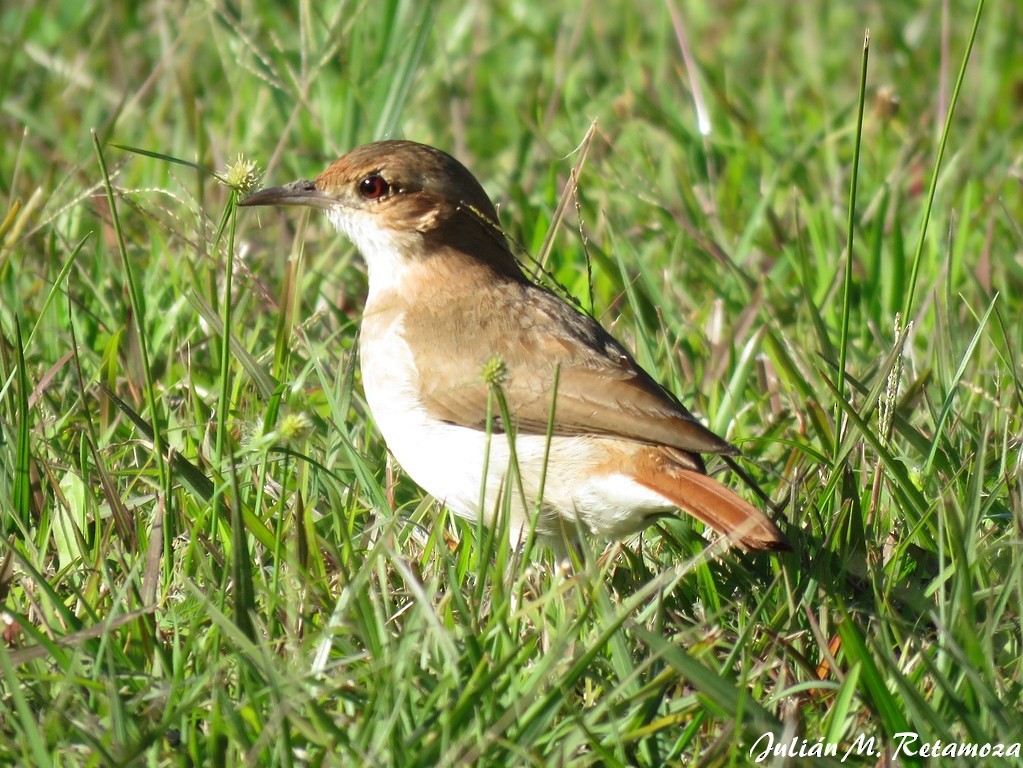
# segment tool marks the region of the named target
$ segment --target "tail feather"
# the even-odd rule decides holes
[[[778,528],[763,512],[746,501],[716,480],[694,469],[684,468],[662,454],[651,466],[640,466],[635,481],[663,496],[685,512],[695,517],[742,546],[750,550],[791,551],[790,544]]]

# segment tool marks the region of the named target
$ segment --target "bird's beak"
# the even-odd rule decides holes
[[[307,206],[322,209],[329,209],[335,202],[334,198],[318,188],[313,180],[299,180],[294,182],[280,186],[265,188],[254,193],[238,203],[239,206],[273,206],[296,205]]]

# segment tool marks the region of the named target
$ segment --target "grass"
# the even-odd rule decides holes
[[[0,765],[748,765],[768,743],[836,744],[834,762],[930,764],[920,745],[1023,741],[1023,473],[1023,228],[1020,9],[1012,0],[924,5],[582,4],[572,15],[548,4],[381,3],[79,4],[35,1],[2,7],[0,190]],[[268,184],[312,175],[349,146],[401,135],[447,148],[473,169],[498,203],[508,235],[636,352],[639,361],[745,452],[744,466],[771,497],[796,551],[777,558],[721,549],[690,520],[667,521],[624,543],[594,542],[576,573],[561,575],[543,551],[521,563],[487,532],[448,516],[391,463],[360,393],[355,349],[366,270],[321,216],[234,210],[234,192],[213,178],[241,153],[263,166]],[[864,81],[860,41],[871,31]],[[1021,765],[1015,756],[982,764]]]

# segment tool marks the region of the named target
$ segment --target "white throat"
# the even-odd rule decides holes
[[[380,225],[377,216],[371,213],[338,205],[327,210],[326,215],[337,231],[346,237],[356,246],[366,263],[369,274],[369,294],[366,305],[372,305],[379,296],[401,290],[406,272],[409,266],[407,258],[402,255],[412,247],[411,239],[418,236],[413,233],[400,233]]]

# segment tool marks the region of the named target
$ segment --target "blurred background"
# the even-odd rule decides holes
[[[39,2],[0,7],[0,594],[2,604],[0,759],[23,764],[182,764],[583,765],[742,764],[762,733],[851,746],[860,734],[879,739],[867,765],[896,756],[895,733],[912,730],[924,741],[1010,742],[1019,738],[1023,370],[1023,9],[1017,2],[481,2]],[[513,564],[469,525],[450,519],[391,463],[362,402],[355,355],[366,268],[323,218],[292,210],[233,211],[234,191],[214,178],[244,156],[270,185],[314,176],[347,148],[387,137],[432,143],[458,157],[484,183],[524,264],[597,317],[708,424],[737,444],[797,551],[780,559],[706,554],[698,525],[672,520],[623,545],[596,543],[587,569],[571,579]]]

